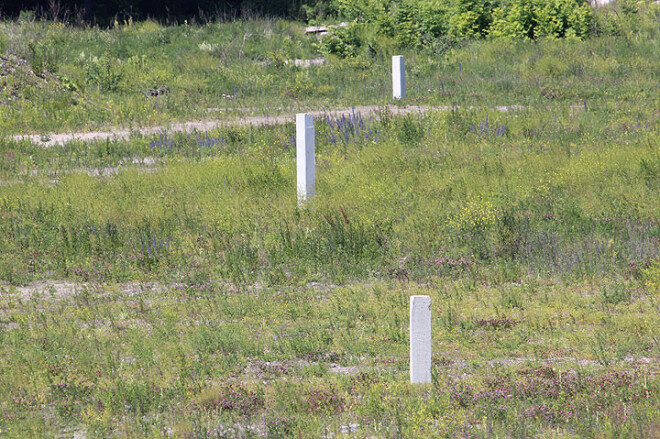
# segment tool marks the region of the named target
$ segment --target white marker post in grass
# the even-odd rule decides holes
[[[431,302],[429,296],[414,295],[410,297],[410,379],[411,383],[431,383],[431,360],[432,356],[431,347],[431,312],[430,308]]]
[[[315,132],[312,114],[300,113],[296,115],[296,149],[297,171],[297,184],[298,203],[301,208],[314,197],[315,191]]]
[[[393,56],[392,61],[393,94],[393,99],[401,99],[406,97],[405,71],[405,67],[404,60],[403,56]]]

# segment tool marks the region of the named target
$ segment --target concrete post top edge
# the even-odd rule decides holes
[[[428,295],[414,295],[410,296],[411,299],[416,298],[429,298],[430,300],[430,296]]]

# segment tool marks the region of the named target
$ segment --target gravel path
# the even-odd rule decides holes
[[[256,125],[276,125],[295,121],[295,114],[284,114],[276,116],[247,116],[233,119],[183,122],[166,125],[141,128],[132,130],[123,128],[118,128],[108,131],[99,131],[51,134],[46,136],[37,134],[27,135],[15,135],[10,138],[16,141],[25,140],[47,147],[64,144],[71,141],[126,140],[130,138],[131,134],[152,135],[164,132],[181,132],[186,133],[207,131],[218,127]],[[413,113],[424,113],[430,111],[449,111],[460,107],[444,106],[431,107],[427,106],[380,106],[372,105],[338,109],[327,111],[307,111],[315,116],[331,115],[335,116],[348,115],[354,112],[364,115],[378,115],[384,112],[394,115],[403,115]],[[492,109],[503,112],[519,110],[525,108],[521,106],[499,106]]]

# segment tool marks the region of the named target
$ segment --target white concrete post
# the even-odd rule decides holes
[[[315,132],[312,114],[300,113],[296,115],[296,148],[297,170],[297,185],[298,203],[300,207],[312,199],[315,193]]]
[[[405,67],[404,60],[403,56],[393,56],[392,61],[393,94],[393,99],[401,99],[406,97],[405,71]]]
[[[410,297],[410,379],[411,383],[431,383],[431,361],[432,357],[431,346],[431,312],[430,308],[431,302],[429,296],[416,295]]]

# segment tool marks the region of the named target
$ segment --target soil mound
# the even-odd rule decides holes
[[[29,102],[44,92],[55,94],[70,94],[75,103],[77,101],[78,87],[71,81],[47,71],[35,72],[26,59],[13,55],[7,56],[0,56],[0,105],[9,105],[13,102],[28,100]]]

